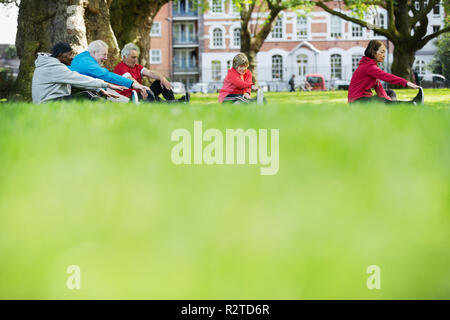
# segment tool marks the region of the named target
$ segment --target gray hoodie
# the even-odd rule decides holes
[[[60,62],[57,58],[51,57],[47,54],[43,53],[38,53],[38,56],[35,62],[36,69],[35,69],[32,81],[32,94],[33,102],[38,104],[50,100],[70,95],[71,93],[71,85],[89,90],[94,90],[100,88],[107,88],[107,84],[105,81],[80,74],[74,71],[69,70],[67,66]]]

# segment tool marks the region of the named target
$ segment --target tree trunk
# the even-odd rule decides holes
[[[412,81],[413,79],[412,65],[413,65],[415,58],[415,54],[416,50],[410,47],[406,41],[401,41],[395,45],[393,55],[393,62],[391,68],[391,72],[396,75],[407,80]]]
[[[74,48],[86,47],[87,43],[84,24],[79,25],[79,21],[83,21],[83,0],[62,0],[55,2],[51,2],[44,0],[29,0],[20,2],[18,20],[18,28],[16,38],[16,44],[17,52],[21,62],[20,65],[18,78],[16,80],[11,98],[14,99],[31,101],[31,83],[34,70],[34,64],[37,52],[50,52],[52,45],[58,41],[65,41],[73,44]]]
[[[118,43],[110,22],[110,10],[111,0],[89,0],[86,4],[85,16],[86,34],[88,42],[96,40],[102,40],[107,43],[109,47],[108,54],[108,59],[103,65],[111,71],[112,71],[116,65],[120,62],[120,55]]]
[[[169,0],[114,0],[111,6],[111,24],[118,41],[118,43],[121,48],[127,43],[135,43],[140,49],[140,64],[149,68],[150,66],[149,60],[150,42],[150,33],[154,18],[163,5],[169,2]]]
[[[36,0],[20,1],[16,42],[17,51],[20,61],[19,74],[15,83],[11,99],[31,101],[31,84],[35,66],[34,64],[37,52],[50,52],[53,45],[60,40],[71,44],[75,52],[79,53],[87,48],[88,41],[100,39],[108,43],[110,47],[107,68],[117,64],[119,58],[117,42],[109,22],[109,7],[111,0],[60,0],[56,1]]]

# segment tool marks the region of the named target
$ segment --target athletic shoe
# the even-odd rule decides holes
[[[132,92],[131,98],[131,102],[137,105],[139,104],[139,98],[137,93],[134,89]]]
[[[183,103],[189,103],[190,101],[190,96],[189,92],[186,92],[186,94],[182,96],[182,97],[178,99],[178,102]]]
[[[420,105],[424,104],[424,96],[422,87],[419,87],[419,91],[415,98],[411,101],[415,102]]]

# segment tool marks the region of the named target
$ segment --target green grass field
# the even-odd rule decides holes
[[[347,105],[345,92],[267,93],[269,104],[264,106],[223,106],[216,104],[217,95],[194,95],[190,105],[141,105],[102,103],[0,104],[0,299],[7,299],[325,299],[450,299],[450,90],[425,90],[426,104],[422,106]],[[170,152],[176,143],[170,140],[172,130],[179,128],[193,129],[193,120],[202,120],[204,128],[280,129],[279,173],[271,176],[259,175],[259,165],[173,165]],[[66,268],[77,264],[81,269],[81,290],[68,290]],[[381,290],[369,290],[366,285],[370,264],[381,268]],[[399,99],[413,98],[415,90],[399,90]]]

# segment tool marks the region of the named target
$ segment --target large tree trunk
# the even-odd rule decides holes
[[[20,1],[16,42],[17,50],[20,62],[19,74],[14,86],[12,99],[31,101],[31,82],[35,66],[34,64],[37,52],[50,52],[53,45],[59,41],[69,42],[77,53],[86,49],[88,42],[97,39],[107,42],[110,47],[107,67],[111,67],[117,63],[119,58],[117,42],[109,22],[109,7],[111,0],[60,0],[56,1],[36,0]]]
[[[119,46],[122,48],[125,44],[130,42],[135,44],[139,47],[141,52],[140,57],[140,64],[149,68],[150,33],[154,18],[162,6],[170,1],[168,0],[114,0],[111,6],[111,24],[118,41]]]
[[[20,2],[16,43],[17,52],[21,62],[19,70],[19,74],[14,86],[12,98],[27,101],[31,100],[31,82],[35,66],[34,65],[37,52],[50,52],[53,44],[58,41],[65,41],[74,45],[74,48],[79,48],[86,47],[87,43],[84,26],[78,22],[83,21],[82,11],[84,13],[83,4],[84,0],[62,0],[54,2],[50,2],[45,0],[29,0]]]
[[[391,68],[391,72],[396,75],[407,80],[412,81],[413,77],[412,67],[415,59],[415,54],[416,50],[410,46],[406,41],[401,41],[395,45],[393,55],[393,62]]]

